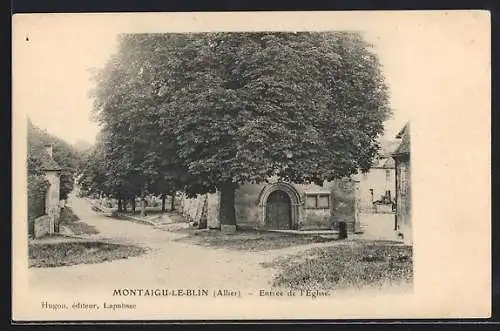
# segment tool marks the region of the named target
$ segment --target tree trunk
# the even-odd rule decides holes
[[[222,231],[230,233],[236,231],[235,202],[235,190],[236,186],[231,182],[227,182],[222,184],[220,188],[220,222]]]
[[[132,196],[131,205],[132,203],[131,209],[132,207],[132,214],[135,214],[136,210],[136,201],[135,196]]]
[[[124,197],[123,202],[122,209],[123,207],[123,212],[125,212],[126,214],[127,210],[128,198],[126,197]]]
[[[122,202],[122,198],[118,198],[118,212],[122,212],[123,210]]]
[[[141,191],[141,211],[140,215],[143,217],[146,216],[146,199],[145,201],[146,193],[144,187]]]
[[[161,210],[163,214],[164,213],[166,208],[166,194],[162,194],[161,196],[162,202],[162,206]]]
[[[170,209],[171,211],[175,210],[175,197],[176,193],[175,191],[171,193],[171,205]]]

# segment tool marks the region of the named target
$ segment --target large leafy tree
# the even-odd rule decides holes
[[[368,169],[378,149],[377,139],[383,130],[383,122],[389,115],[387,91],[377,58],[359,34],[343,32],[313,33],[263,33],[230,33],[125,35],[121,37],[119,50],[97,77],[95,110],[99,121],[117,137],[112,146],[121,150],[121,166],[133,164],[143,184],[152,183],[169,172],[179,174],[177,186],[181,186],[190,195],[221,191],[221,224],[235,225],[234,192],[238,185],[249,182],[260,183],[274,175],[284,180],[300,183],[321,183]]]
[[[139,190],[137,180],[130,168],[122,165],[127,163],[126,153],[120,155],[121,150],[114,147],[120,145],[115,141],[116,135],[112,135],[109,131],[103,130],[98,136],[95,144],[85,157],[81,171],[81,175],[79,178],[79,183],[84,191],[88,193],[111,195],[118,199],[120,212],[122,208],[122,202],[129,200],[135,201],[134,198]]]
[[[111,193],[106,184],[106,167],[102,134],[101,132],[96,139],[96,143],[88,150],[84,153],[79,170],[78,184],[80,185],[82,190],[87,193],[96,194]]]
[[[31,121],[28,121],[27,131],[28,135],[29,156],[33,160],[39,159],[40,155],[45,152],[43,147],[48,144],[53,144],[53,158],[61,168],[60,183],[60,199],[66,199],[69,193],[73,190],[74,178],[81,161],[81,155],[74,147],[62,139],[52,135],[34,125]],[[29,162],[27,166],[31,166]]]
[[[178,160],[176,153],[175,139],[172,139],[171,130],[166,130],[164,126],[171,125],[159,120],[162,111],[158,107],[161,96],[156,89],[153,75],[147,75],[150,71],[147,60],[148,56],[141,47],[130,43],[128,38],[122,39],[120,52],[109,61],[104,69],[96,74],[97,87],[94,91],[95,100],[96,118],[100,122],[103,133],[103,153],[107,171],[107,188],[120,199],[123,195],[130,197],[135,201],[135,196],[140,195],[143,199],[147,193],[161,194],[165,198],[166,194],[174,195],[177,190],[182,188],[183,182],[184,167]],[[141,212],[145,213],[145,206],[143,202]]]

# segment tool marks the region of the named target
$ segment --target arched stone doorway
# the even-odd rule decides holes
[[[270,229],[297,229],[300,218],[300,208],[302,201],[298,192],[293,186],[287,183],[272,183],[263,188],[259,198],[259,206],[261,210],[260,214],[261,216],[260,223],[262,227]]]
[[[266,205],[265,223],[266,228],[273,229],[292,229],[291,212],[291,201],[287,193],[281,190],[276,190],[269,194]]]

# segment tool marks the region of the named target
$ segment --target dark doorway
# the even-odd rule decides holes
[[[267,200],[266,209],[266,227],[270,229],[291,229],[291,202],[290,198],[286,192],[280,190],[276,190],[269,195]]]

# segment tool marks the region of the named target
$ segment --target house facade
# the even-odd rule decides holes
[[[243,184],[235,191],[235,207],[237,226],[241,228],[247,228],[277,230],[329,230],[338,228],[338,222],[346,222],[348,231],[353,232],[358,231],[356,193],[358,186],[358,181],[351,179],[339,180],[325,183],[321,186],[313,184],[302,185],[284,182],[271,178],[267,184]],[[206,221],[207,227],[212,228],[219,228],[219,197],[218,193],[203,195],[190,199],[184,197],[181,201],[180,211],[191,220],[195,222]]]
[[[410,151],[410,127],[408,122],[395,137],[401,140],[401,141],[399,146],[393,154],[393,157],[395,161],[396,177],[396,218],[395,222],[397,231],[402,235],[405,242],[408,243],[412,243],[411,201],[411,180]]]
[[[381,150],[372,167],[366,174],[359,174],[359,207],[362,212],[379,212],[374,203],[387,197],[387,201],[394,201],[395,197],[395,191],[396,187],[395,182],[395,162],[391,155],[397,147],[399,143],[398,141],[381,141]],[[389,213],[391,210],[390,205],[389,207]]]
[[[45,212],[48,216],[48,235],[58,231],[60,215],[60,178],[61,168],[53,158],[53,145],[46,145],[44,154],[42,157],[42,169],[49,183],[45,197]]]

